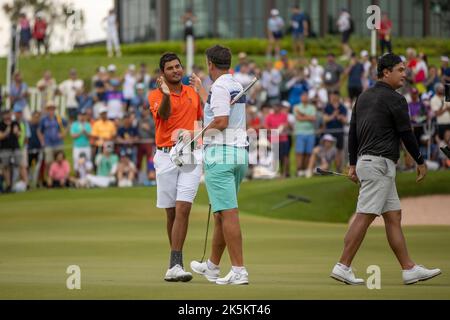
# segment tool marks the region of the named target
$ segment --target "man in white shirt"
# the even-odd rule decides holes
[[[438,134],[436,138],[438,139],[438,145],[444,139],[444,135],[447,130],[450,130],[450,104],[444,102],[444,86],[441,82],[435,85],[435,91],[436,93],[430,101],[430,105],[433,112],[436,117],[436,122],[438,126]]]
[[[71,69],[69,75],[69,79],[62,82],[59,86],[59,91],[61,95],[65,98],[67,111],[70,122],[74,122],[77,118],[78,112],[78,103],[76,99],[77,92],[82,90],[84,85],[84,81],[78,78],[76,69]]]
[[[212,210],[214,214],[215,225],[210,258],[205,262],[191,261],[191,267],[194,272],[204,275],[208,280],[217,284],[248,284],[248,274],[243,262],[242,239],[239,217],[237,197],[240,183],[246,175],[248,163],[246,124],[245,95],[232,106],[231,101],[244,89],[228,72],[231,65],[231,51],[227,48],[217,45],[206,51],[209,75],[213,82],[210,93],[204,108],[204,125],[208,127],[204,137],[204,161],[205,181]],[[219,278],[219,265],[224,249],[228,249],[232,266],[231,270],[224,278]]]
[[[120,57],[121,55],[120,43],[118,33],[118,24],[116,16],[114,9],[110,9],[108,16],[103,19],[106,20],[107,24],[107,45],[108,57],[113,57],[113,45],[117,57]]]
[[[266,64],[266,69],[263,71],[261,79],[261,86],[266,90],[267,94],[267,102],[271,104],[280,102],[280,85],[282,81],[282,76],[279,70],[274,68],[272,62],[268,61]]]
[[[275,49],[275,56],[277,59],[280,55],[280,42],[283,37],[283,29],[285,24],[283,18],[279,16],[279,11],[276,9],[271,9],[271,16],[268,20],[267,25],[268,39],[269,41],[266,54],[269,59],[272,54],[273,49]]]

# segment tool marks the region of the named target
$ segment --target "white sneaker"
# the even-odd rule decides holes
[[[365,283],[363,279],[356,278],[351,268],[350,267],[347,271],[343,269],[340,265],[336,264],[333,269],[331,274],[330,277],[338,281],[340,281],[345,283],[349,285],[362,285]]]
[[[300,177],[304,177],[306,173],[306,171],[304,170],[300,170],[297,172],[297,176]]]
[[[403,270],[402,273],[403,280],[406,285],[417,283],[419,281],[425,281],[435,277],[441,274],[441,270],[439,269],[428,269],[421,265],[415,265],[412,269],[408,270]]]
[[[305,177],[307,178],[311,178],[313,175],[313,171],[308,169],[307,171],[306,169]]]
[[[191,280],[193,275],[189,272],[187,272],[178,264],[173,267],[167,270],[166,274],[164,278],[165,281],[174,282],[182,281],[183,282],[187,282]]]
[[[245,285],[249,283],[248,280],[248,272],[244,271],[240,273],[236,273],[232,270],[223,278],[219,278],[216,280],[216,284],[223,285],[229,284],[234,285]]]
[[[207,263],[208,262],[203,262],[201,263],[197,261],[191,261],[190,266],[192,270],[196,273],[203,275],[207,280],[211,282],[215,282],[219,278],[220,270],[219,268],[213,270],[208,268]]]

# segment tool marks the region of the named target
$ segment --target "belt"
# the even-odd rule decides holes
[[[170,153],[170,152],[172,148],[172,146],[168,146],[170,147],[157,147],[157,150],[159,150],[165,153]]]

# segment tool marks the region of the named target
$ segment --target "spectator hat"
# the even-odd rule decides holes
[[[291,108],[291,105],[288,101],[284,100],[281,102],[281,106],[287,108]]]
[[[427,92],[423,93],[421,96],[421,100],[430,100],[431,96],[431,94]]]
[[[102,106],[101,108],[100,106],[99,113],[100,114],[108,112],[108,110],[106,106]]]
[[[367,50],[363,50],[360,52],[360,56],[363,57],[368,57],[369,55],[368,51]]]
[[[117,68],[116,67],[114,64],[110,64],[107,68],[107,71],[111,72],[115,72]]]
[[[282,56],[286,56],[288,52],[286,52],[288,51],[284,49],[280,51],[280,55]]]
[[[48,100],[45,106],[47,108],[56,108],[56,103],[55,105],[54,101],[49,100],[49,102]]]
[[[449,57],[447,56],[441,56],[441,61],[444,62],[449,62]]]
[[[325,134],[321,139],[322,141],[326,141],[335,142],[336,140],[336,138],[330,134]]]
[[[244,59],[247,58],[247,54],[245,52],[241,52],[238,54],[238,58],[240,59]]]
[[[139,83],[136,85],[136,89],[137,89],[140,90],[138,89],[144,90],[145,88],[145,87],[144,83]]]
[[[136,66],[134,64],[130,64],[128,67],[128,70],[133,71],[137,70],[136,69]]]
[[[100,66],[98,69],[99,72],[103,73],[107,71],[107,70],[104,66]]]
[[[271,10],[271,15],[274,16],[278,16],[279,14],[279,13],[278,9],[275,9],[275,8]]]

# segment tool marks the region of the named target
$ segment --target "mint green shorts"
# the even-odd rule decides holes
[[[226,210],[238,208],[237,196],[240,184],[246,174],[248,166],[248,154],[247,149],[230,146],[218,145],[216,146],[210,146],[206,147],[204,155],[204,163],[205,181],[210,203],[214,213]]]

